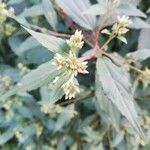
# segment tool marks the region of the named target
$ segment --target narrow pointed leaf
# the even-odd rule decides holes
[[[42,46],[46,47],[46,48],[54,53],[57,53],[65,55],[68,53],[69,48],[65,40],[60,38],[57,38],[53,36],[37,32],[34,31],[25,27],[22,27],[29,32],[38,42],[42,44]]]
[[[102,58],[98,58],[97,63],[97,68],[98,78],[101,83],[102,88],[105,94],[108,98],[108,99],[112,101],[112,102],[118,109],[121,113],[121,114],[125,116],[131,124],[142,137],[144,137],[143,131],[142,130],[138,121],[138,116],[134,106],[133,97],[132,93],[128,93],[130,92],[126,90],[130,84],[127,82],[130,82],[126,80],[127,84],[125,82],[123,86],[120,81],[122,76],[124,76],[123,72],[122,71],[122,75],[120,71],[120,76],[117,77],[117,76],[113,74],[113,71],[118,71],[116,68],[115,64],[112,63],[110,59],[103,57],[105,58],[100,57]],[[121,72],[121,68],[117,68],[120,70]],[[126,88],[124,86],[128,86]]]

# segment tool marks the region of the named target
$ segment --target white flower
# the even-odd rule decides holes
[[[79,73],[85,74],[89,72],[86,70],[88,66],[87,67],[87,62],[83,62],[77,61],[79,60],[75,57],[71,55],[70,54],[70,58],[69,56],[67,60],[66,58],[66,65],[67,69],[69,72],[70,73],[74,75],[75,76],[77,76],[78,72]]]
[[[113,25],[112,30],[112,35],[116,37],[119,37],[127,33],[129,30],[128,28],[131,23],[131,20],[130,22],[129,17],[125,16],[120,17],[119,15],[118,18],[118,22]]]
[[[122,17],[118,16],[118,24],[122,27],[128,27],[132,22],[129,18],[128,16],[123,15]]]
[[[54,60],[53,64],[59,67],[57,68],[60,69],[63,67],[67,69],[65,70],[67,70],[69,74],[71,74],[75,76],[77,76],[78,72],[79,73],[85,74],[89,72],[86,70],[88,66],[87,67],[87,62],[82,62],[78,61],[78,59],[71,51],[68,56],[69,57],[62,56],[58,54],[56,54],[55,58],[54,56]]]
[[[78,83],[73,80],[75,79],[71,78],[70,80],[65,83],[62,87],[64,90],[65,95],[65,99],[70,99],[75,97],[77,93],[79,93],[80,92]]]

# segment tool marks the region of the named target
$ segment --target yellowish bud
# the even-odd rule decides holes
[[[51,113],[51,108],[49,104],[42,104],[41,109],[41,111],[47,115]]]
[[[65,96],[66,94],[65,99],[70,99],[75,98],[76,94],[80,92],[78,83],[77,82],[75,83],[74,79],[71,79],[65,83],[62,87],[64,90]]]
[[[76,30],[75,34],[71,36],[71,37],[68,41],[67,39],[67,44],[68,44],[70,48],[74,50],[75,49],[81,49],[83,46],[84,42],[82,40],[83,38],[82,31],[80,31]]]

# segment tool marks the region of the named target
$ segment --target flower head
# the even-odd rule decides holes
[[[55,58],[54,56],[54,61],[53,65],[54,63],[57,67],[58,65],[58,69],[65,68],[69,74],[71,74],[75,76],[77,76],[78,72],[79,73],[85,74],[89,72],[85,69],[87,69],[87,62],[80,62],[76,56],[70,52],[71,53],[67,56],[69,57],[65,57],[64,55],[64,57],[58,54],[56,54]]]
[[[112,33],[117,36],[118,36],[118,37],[123,35],[127,33],[129,30],[127,27],[129,27],[130,23],[131,25],[131,20],[130,22],[129,17],[125,16],[120,17],[119,15],[118,18],[118,22],[113,25],[112,29]]]
[[[72,78],[68,81],[62,86],[64,90],[65,95],[66,93],[65,99],[69,99],[68,98],[70,99],[75,97],[78,92],[79,94],[80,89],[79,91],[79,86],[77,82],[74,82],[76,81]]]
[[[76,30],[75,34],[71,36],[71,37],[68,41],[67,39],[67,43],[72,50],[77,49],[81,49],[83,46],[84,42],[82,40],[83,38],[82,31],[80,31]]]
[[[122,17],[118,16],[118,24],[122,27],[130,27],[128,26],[132,23],[128,16],[123,15]]]

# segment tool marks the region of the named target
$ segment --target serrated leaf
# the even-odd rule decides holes
[[[29,32],[38,42],[42,44],[42,46],[46,47],[46,48],[54,53],[58,53],[63,55],[67,55],[67,54],[69,50],[69,48],[65,40],[61,39],[62,38],[57,38],[53,36],[37,32],[34,31],[25,27],[22,27]]]
[[[113,124],[114,128],[117,130],[119,130],[120,118],[120,114],[119,112],[112,103],[107,97],[104,93],[104,92],[101,86],[101,82],[99,81],[97,71],[96,73],[96,77],[95,81],[96,87],[96,98],[95,105],[99,114],[107,124]]]
[[[127,58],[132,59],[135,61],[143,61],[149,58],[150,58],[150,49],[140,49],[134,52],[130,53],[127,54]]]
[[[122,77],[124,74],[120,72],[120,76],[116,77],[118,76],[112,73],[118,71],[113,69],[116,68],[115,64],[112,63],[109,59],[104,57],[100,57],[99,59],[98,57],[96,68],[97,68],[98,78],[104,92],[108,99],[112,101],[112,103],[116,106],[123,116],[125,116],[131,124],[142,137],[144,137],[143,131],[142,130],[138,121],[138,116],[134,106],[133,97],[132,93],[129,93],[129,90],[127,91],[128,86],[127,85],[130,85],[129,81],[123,85],[119,82]],[[121,67],[120,69],[118,68],[121,72]],[[126,89],[124,86],[126,85]]]
[[[57,30],[56,29],[58,23],[57,19],[57,15],[50,0],[42,0],[42,5],[44,13],[44,14],[46,18],[49,23],[53,28],[53,29]]]
[[[1,99],[5,99],[4,100],[13,95],[20,92],[30,91],[36,89],[49,83],[58,75],[59,75],[64,71],[62,70],[56,70],[56,67],[51,64],[51,62],[46,62],[48,63],[45,63],[39,66],[37,69],[33,70],[23,77],[19,83],[18,81],[18,84],[13,88],[5,94],[0,97]]]
[[[91,5],[89,0],[79,0],[81,1],[73,0],[56,0],[56,1],[60,8],[62,8],[65,13],[72,18],[73,21],[80,25],[80,26],[85,28],[86,29],[91,30],[95,28],[96,26],[96,16],[92,16],[90,15],[84,14],[85,11],[89,9]]]

